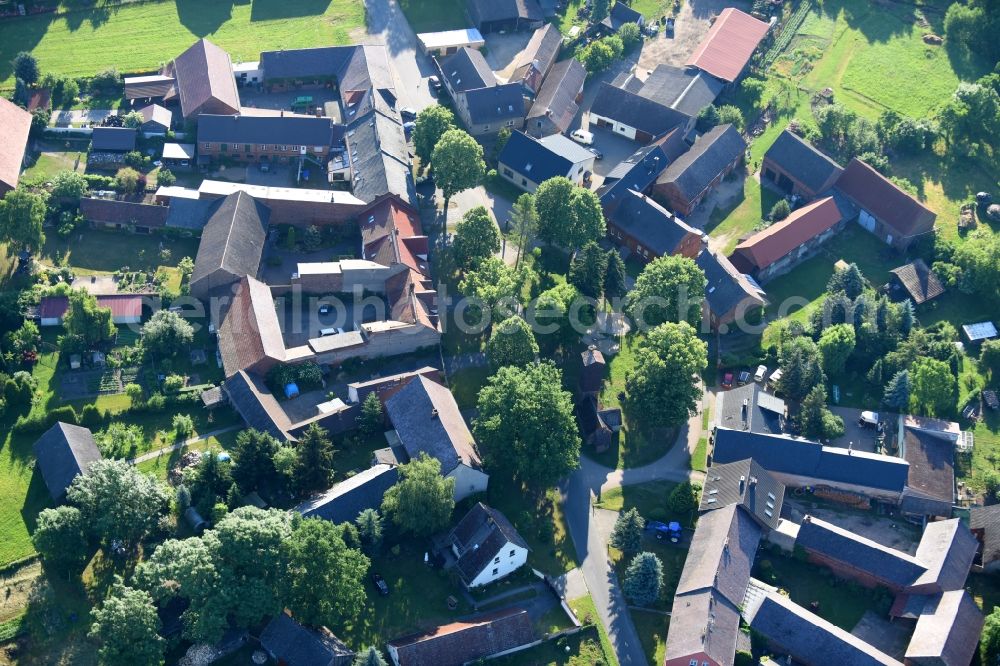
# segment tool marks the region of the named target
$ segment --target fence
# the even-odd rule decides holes
[[[812,7],[812,2],[804,0],[789,18],[783,27],[780,34],[763,58],[761,68],[766,70],[789,44],[801,26]]]

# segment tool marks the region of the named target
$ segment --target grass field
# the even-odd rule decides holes
[[[399,0],[399,4],[412,28],[417,33],[459,29],[468,27],[466,18],[466,4],[464,0]]]
[[[600,639],[600,644],[604,657],[604,663],[610,666],[618,666],[618,661],[612,645],[605,629],[597,613],[592,597],[590,595],[569,601],[567,602],[580,621],[586,623],[589,621],[596,625]]]
[[[31,51],[38,59],[43,72],[74,76],[90,76],[113,65],[123,72],[140,72],[154,70],[177,55],[200,38],[207,38],[228,51],[234,61],[257,60],[262,50],[350,43],[364,23],[363,0],[258,0],[235,3],[231,0],[178,0],[117,6],[102,2],[98,7],[72,11],[63,16],[39,15],[4,21],[0,26],[0,87],[13,88],[10,59],[19,51]]]

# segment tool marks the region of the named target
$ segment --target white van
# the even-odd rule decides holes
[[[754,381],[759,383],[764,381],[764,380],[767,375],[767,367],[764,365],[759,365],[756,370],[754,377]]]

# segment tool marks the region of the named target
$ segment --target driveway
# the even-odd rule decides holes
[[[748,12],[752,3],[736,0],[685,0],[676,19],[674,35],[668,38],[662,30],[656,38],[646,39],[639,60],[639,68],[643,70],[651,70],[660,64],[683,66],[710,28],[709,20],[720,13],[724,8],[732,6]]]
[[[419,49],[415,34],[409,25],[399,5],[393,0],[365,0],[367,16],[368,33],[364,40],[364,44],[385,44],[392,67],[400,107],[410,107],[419,110],[434,104],[436,100],[429,90],[427,78],[436,73],[432,60]]]

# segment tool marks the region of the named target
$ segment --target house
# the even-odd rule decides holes
[[[590,125],[607,129],[615,133],[644,145],[659,139],[678,126],[683,127],[681,134],[686,134],[693,124],[693,117],[621,88],[616,87],[606,82],[602,82],[589,111],[589,119]]]
[[[746,321],[752,313],[758,312],[767,304],[765,292],[752,278],[736,269],[726,256],[708,247],[703,247],[695,260],[697,265],[705,274],[707,280],[704,307],[705,313],[712,329],[724,334],[728,329],[728,324],[738,321]]]
[[[461,29],[417,34],[417,38],[425,55],[432,56],[440,56],[449,55],[455,52],[460,48],[465,47],[477,49],[482,48],[485,44],[482,34],[474,28]]]
[[[333,124],[329,118],[293,115],[281,116],[259,116],[202,114],[198,118],[198,153],[200,162],[209,162],[221,159],[228,159],[240,162],[266,162],[287,163],[307,156],[323,163],[328,158],[332,146],[340,141],[343,135],[343,128]]]
[[[862,160],[855,158],[847,166],[836,182],[836,188],[858,208],[857,222],[865,229],[899,250],[904,250],[918,238],[933,231],[936,215],[913,197],[883,176]]]
[[[532,620],[525,609],[512,607],[432,628],[428,631],[388,641],[386,647],[394,666],[462,666],[490,656],[512,652],[534,641]]]
[[[739,243],[729,258],[735,268],[760,282],[764,282],[791,269],[817,252],[822,245],[844,227],[854,211],[842,197],[828,196],[817,200],[793,211],[783,220],[774,223]]]
[[[260,264],[268,223],[269,209],[249,195],[238,191],[222,199],[214,206],[203,229],[193,271],[190,280],[191,295],[203,300],[226,291],[244,276],[256,276]]]
[[[306,627],[296,621],[286,613],[282,612],[272,618],[265,627],[260,636],[261,647],[278,663],[287,666],[349,666],[353,663],[355,652],[349,648],[325,627],[311,628]]]
[[[186,119],[192,119],[204,113],[228,115],[240,113],[240,102],[231,60],[227,52],[205,39],[201,39],[175,58],[169,69],[170,73],[175,80],[176,92],[180,103],[182,116]],[[154,83],[166,83],[158,81]]]
[[[962,436],[956,423],[954,433],[924,423],[925,427],[908,426],[903,418],[903,427],[898,430],[897,443],[901,457],[908,462],[910,467],[907,486],[904,492],[900,506],[902,512],[916,517],[933,516],[950,518],[956,501],[955,476],[954,472],[956,441],[951,435]]]
[[[109,199],[82,197],[79,206],[80,214],[93,225],[116,229],[131,229],[138,233],[149,233],[153,230],[165,227],[171,210],[167,206]]]
[[[694,210],[715,187],[741,163],[747,144],[736,128],[729,123],[715,127],[698,138],[690,149],[675,160],[658,178],[653,188],[653,196],[680,215],[690,215]]]
[[[133,325],[141,322],[144,299],[149,298],[150,294],[140,294],[125,293],[101,295],[96,296],[98,308],[111,309],[112,321],[115,325]],[[69,299],[65,296],[44,296],[40,301],[38,310],[39,316],[39,325],[43,327],[62,325],[64,318],[69,306]]]
[[[534,29],[540,26],[544,18],[544,14],[537,0],[467,0],[467,13],[472,23],[483,34],[498,32],[514,32],[527,29]]]
[[[385,196],[360,213],[358,218],[362,239],[362,258],[390,268],[401,264],[424,275],[429,276],[428,256],[430,251],[428,237],[423,233],[418,211],[398,198],[393,196]]]
[[[353,382],[348,384],[348,398],[351,403],[363,403],[370,393],[374,393],[381,398],[386,392],[404,384],[418,376],[423,376],[433,381],[440,383],[441,379],[441,371],[431,366],[426,366],[415,371],[390,375],[360,382]]]
[[[408,142],[399,112],[383,109],[380,104],[376,110],[355,120],[348,125],[341,145],[334,148],[333,157],[328,166],[328,179],[331,184],[345,182],[357,198],[369,204],[390,193],[412,206],[416,205],[416,193],[408,150]]]
[[[568,130],[579,110],[579,103],[582,98],[583,87],[587,76],[586,70],[578,60],[572,58],[556,63],[550,70],[535,98],[525,118],[525,131],[532,136],[539,137],[563,133]]]
[[[92,130],[91,143],[91,151],[106,153],[127,153],[135,150],[137,139],[137,131],[131,128],[119,127],[97,127]]]
[[[685,64],[702,70],[728,84],[736,82],[744,72],[761,42],[769,30],[769,25],[737,9],[731,7],[722,10],[701,42]]]
[[[1000,504],[982,507],[974,507],[970,509],[969,520],[969,527],[979,544],[974,563],[981,571],[993,572],[1000,569]]]
[[[719,427],[761,434],[781,434],[786,431],[788,411],[785,401],[767,392],[756,382],[751,382],[726,391],[719,391],[716,398],[715,415],[715,425]]]
[[[648,194],[656,180],[669,164],[687,149],[682,137],[682,128],[676,127],[661,139],[648,146],[641,148],[613,168],[606,176],[602,184],[596,191],[604,210],[611,208],[620,197],[624,197],[629,190]]]
[[[89,429],[61,422],[57,422],[34,443],[33,448],[37,466],[52,498],[58,503],[64,499],[67,490],[76,476],[86,473],[93,463],[102,459],[101,454]]]
[[[593,448],[595,452],[600,453],[608,450],[615,441],[623,423],[620,408],[602,408],[597,395],[593,392],[584,394],[574,406],[573,412],[584,444]]]
[[[640,28],[644,26],[645,22],[643,15],[623,2],[616,1],[610,8],[608,15],[602,21],[600,25],[607,31],[616,32],[624,25],[628,23],[633,23],[639,26]]]
[[[522,85],[515,82],[500,85],[482,54],[477,50],[463,47],[453,54],[437,60],[443,82],[455,104],[455,110],[472,135],[495,134],[503,128],[517,128],[522,127],[526,111]]]
[[[33,116],[5,98],[0,98],[0,198],[17,187],[26,149]]]
[[[702,512],[718,510],[734,504],[741,506],[760,526],[765,533],[776,528],[781,516],[785,486],[751,458],[727,464],[714,464],[707,470],[699,508]]]
[[[165,107],[157,104],[150,104],[138,110],[142,115],[144,120],[139,129],[146,136],[165,136],[172,126],[172,112]]]
[[[520,189],[532,193],[545,181],[555,177],[566,177],[579,186],[584,182],[585,174],[592,172],[596,155],[561,134],[550,135],[540,140],[516,130],[511,135],[498,157],[498,171],[504,179],[510,182]]]
[[[452,394],[448,389],[427,378],[420,376],[407,383],[385,400],[385,410],[399,440],[410,459],[415,458],[421,453],[426,453],[440,462],[442,475],[455,479],[455,500],[459,501],[472,494],[486,491],[489,477],[482,469],[482,465],[472,434],[460,412]]]
[[[500,511],[479,502],[458,522],[448,535],[447,542],[456,560],[455,566],[464,585],[468,588],[480,587],[504,578],[525,564],[528,551],[527,544],[507,518]]]
[[[786,193],[798,196],[808,201],[828,191],[833,187],[843,170],[837,163],[809,143],[787,129],[782,132],[764,155],[761,166],[761,178]]]
[[[603,353],[594,345],[590,345],[587,350],[581,353],[581,357],[582,367],[579,380],[579,388],[580,392],[585,394],[590,393],[595,394],[600,392],[604,382],[606,371],[606,363]]]
[[[539,92],[545,79],[551,70],[558,56],[562,41],[562,36],[556,24],[548,23],[534,32],[526,47],[517,55],[509,82],[522,82],[528,95],[535,96]]]
[[[713,103],[725,85],[714,77],[700,70],[689,67],[680,67],[664,64],[660,64],[651,72],[637,92],[638,95],[664,106],[695,118],[703,108]]]
[[[678,255],[694,259],[702,248],[702,233],[684,222],[648,197],[634,190],[628,190],[615,200],[605,211],[607,234],[613,241],[629,249],[632,255],[646,262],[662,256]]]
[[[944,293],[945,289],[939,278],[926,264],[922,259],[918,258],[912,262],[890,270],[892,276],[891,287],[894,293],[905,292],[915,305],[919,305]]]
[[[377,464],[337,484],[327,491],[300,504],[296,509],[303,517],[319,517],[337,524],[347,522],[353,524],[360,513],[367,509],[380,510],[385,493],[396,484],[399,476],[397,467],[385,464]]]

